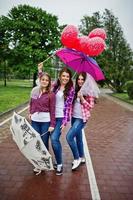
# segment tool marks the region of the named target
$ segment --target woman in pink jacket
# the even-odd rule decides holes
[[[54,130],[55,126],[55,95],[52,91],[51,93],[51,80],[50,76],[46,73],[42,73],[39,78],[39,82],[40,82],[39,86],[34,87],[31,92],[31,96],[29,110],[29,119],[30,117],[32,127],[40,134],[43,141],[47,149],[48,149],[48,145],[50,133],[51,132]]]

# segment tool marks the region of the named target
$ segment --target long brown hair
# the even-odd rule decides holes
[[[66,100],[69,94],[69,92],[72,86],[73,86],[72,75],[71,71],[66,67],[64,67],[59,73],[59,77],[53,89],[53,92],[56,92],[57,90],[61,85],[61,83],[59,79],[61,76],[63,72],[64,72],[68,73],[70,78],[69,81],[65,86],[65,88],[63,92],[64,94],[64,99]]]
[[[51,78],[49,74],[48,73],[44,73],[44,72],[40,75],[39,80],[41,80],[43,76],[46,76],[48,78],[49,82],[47,87],[46,88],[46,92],[50,93],[51,89]]]
[[[82,72],[78,74],[76,78],[75,87],[75,92],[74,101],[77,97],[77,95],[78,91],[82,88],[78,85],[78,80],[79,76],[82,76],[85,82],[86,78],[86,73],[84,72]]]

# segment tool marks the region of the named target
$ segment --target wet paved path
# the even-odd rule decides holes
[[[97,184],[101,200],[133,200],[133,112],[104,97],[101,97],[92,112],[92,115],[85,129],[86,138],[92,162]],[[61,138],[63,147],[64,167],[64,171],[63,176],[56,176],[54,171],[50,172],[44,172],[38,176],[35,176],[32,171],[32,166],[20,152],[11,137],[9,127],[10,121],[0,127],[0,200],[56,200],[54,199],[63,200],[98,200],[91,195],[91,189],[90,180],[88,179],[88,175],[86,165],[82,165],[77,171],[71,173],[71,168],[72,156],[69,148],[66,142],[64,133]],[[26,111],[21,114],[26,116]]]

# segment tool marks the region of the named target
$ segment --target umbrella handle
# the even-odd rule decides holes
[[[72,78],[73,79],[74,79],[76,74],[78,73],[76,72],[75,72]]]
[[[50,131],[47,131],[42,134],[39,136],[42,136],[49,132]]]
[[[49,59],[55,55],[55,53],[54,53],[51,55],[43,61],[41,62],[44,63]]]

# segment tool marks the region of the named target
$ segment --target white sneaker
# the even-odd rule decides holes
[[[72,170],[76,170],[79,166],[81,162],[81,160],[79,159],[75,160],[73,162]]]
[[[58,176],[63,174],[63,168],[62,164],[58,165],[57,166],[56,171],[56,175],[58,175]]]
[[[86,161],[84,157],[82,157],[80,158],[81,164],[85,164]]]

